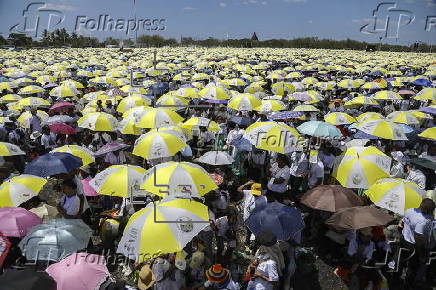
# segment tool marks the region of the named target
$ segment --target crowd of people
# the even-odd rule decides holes
[[[146,49],[126,53],[108,49],[82,49],[17,52],[0,52],[0,141],[24,153],[2,154],[0,169],[0,210],[13,206],[32,212],[45,223],[58,219],[81,220],[92,230],[92,238],[78,252],[123,256],[125,247],[138,239],[129,229],[155,204],[166,203],[168,198],[188,199],[207,207],[207,223],[188,223],[174,211],[174,219],[181,224],[167,231],[168,240],[179,240],[180,250],[155,253],[145,259],[126,258],[107,266],[108,274],[91,289],[308,289],[323,288],[322,276],[316,284],[315,255],[331,266],[333,274],[351,289],[427,289],[436,283],[434,252],[436,248],[435,194],[436,148],[435,118],[436,114],[435,59],[432,54],[367,53],[307,50],[171,49],[159,49],[157,59]],[[62,260],[55,259],[29,267],[29,258],[23,251],[25,235],[9,235],[0,224],[0,231],[11,244],[0,270],[0,289],[9,272],[32,268],[43,271]],[[9,190],[15,177],[43,176],[47,182],[38,192],[18,201],[11,195],[27,193],[26,189]],[[141,183],[134,184],[111,171],[130,166],[143,168]],[[158,176],[158,170],[175,161],[181,167],[164,173],[175,177]],[[59,277],[53,277],[59,289],[86,289],[76,285],[60,285]],[[70,152],[75,160],[58,159],[54,152]],[[195,169],[208,173],[198,181],[189,175]],[[126,184],[129,196],[116,192],[118,184]],[[101,193],[107,177],[114,188]],[[61,160],[65,170],[52,174],[45,171],[60,167]],[[154,177],[153,189],[148,190],[144,183]],[[211,190],[204,192],[208,184],[207,177],[212,181]],[[187,173],[180,173],[183,166],[191,166]],[[89,153],[93,161],[85,161],[83,156]],[[153,227],[154,235],[161,229],[160,224]],[[199,231],[183,243],[192,231]],[[40,164],[47,155],[51,161]],[[144,233],[150,223],[143,222]],[[169,184],[157,184],[169,179]]]

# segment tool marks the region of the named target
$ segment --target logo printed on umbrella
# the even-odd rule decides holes
[[[191,218],[182,216],[183,217],[179,217],[176,221],[177,221],[177,227],[183,232],[188,233],[192,231],[193,231],[194,228],[193,223]]]

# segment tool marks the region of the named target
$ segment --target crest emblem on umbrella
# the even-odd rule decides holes
[[[191,219],[188,217],[181,216],[183,217],[179,217],[176,221],[177,221],[177,227],[183,232],[188,233],[192,231],[193,231],[193,224],[192,219]]]

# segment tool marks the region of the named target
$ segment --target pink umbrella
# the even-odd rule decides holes
[[[412,95],[417,94],[413,91],[409,90],[400,90],[398,93],[401,95]]]
[[[49,111],[50,113],[55,112],[64,112],[71,108],[75,108],[75,105],[71,103],[67,102],[60,102],[55,104],[51,107],[50,107]]]
[[[75,253],[57,263],[50,265],[45,271],[57,282],[57,290],[75,290],[94,289],[98,287],[101,283],[105,281],[110,274],[105,264],[105,257],[93,254],[83,253]]]
[[[26,235],[30,231],[32,227],[42,223],[42,220],[38,216],[33,213],[28,211],[23,208],[15,207],[4,207],[0,209],[0,232],[9,237],[22,237]]]
[[[11,246],[11,244],[7,237],[0,233],[0,268],[1,268],[7,256]]]
[[[110,152],[113,152],[121,150],[129,147],[129,145],[123,143],[119,143],[113,142],[102,146],[100,149],[95,152],[95,157],[100,157]]]
[[[49,127],[51,132],[59,134],[69,135],[76,134],[76,130],[72,127],[66,124],[62,123],[57,123],[55,124],[50,124]]]
[[[98,194],[89,184],[89,182],[93,179],[90,177],[87,178],[82,180],[81,182],[82,182],[84,194],[87,196],[98,196]]]

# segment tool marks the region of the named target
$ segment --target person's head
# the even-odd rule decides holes
[[[279,168],[282,168],[287,165],[287,159],[285,155],[278,155],[276,161]]]
[[[433,213],[435,209],[435,203],[432,199],[428,198],[424,198],[421,203],[419,207],[422,213],[430,215],[433,214]]]
[[[102,100],[97,100],[97,102],[96,103],[98,107],[101,107],[102,105]]]
[[[69,179],[62,181],[62,190],[64,194],[68,196],[72,196],[76,194],[76,189],[77,187],[73,180]]]
[[[108,108],[112,108],[112,102],[108,100],[106,102],[106,107]]]

